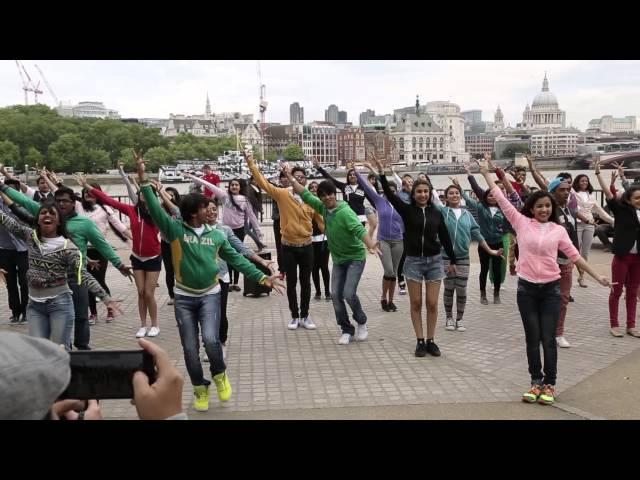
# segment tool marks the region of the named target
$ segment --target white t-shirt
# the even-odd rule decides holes
[[[636,241],[633,246],[629,253],[631,254],[635,254],[638,253],[638,242]],[[640,210],[636,209],[636,214],[639,221],[640,223]]]
[[[455,215],[458,221],[462,214],[462,209],[460,208],[451,208]]]
[[[43,243],[42,244],[42,250],[44,254],[49,253],[58,249],[64,246],[66,239],[61,236],[50,238],[42,238]]]
[[[495,216],[499,209],[500,208],[496,207],[492,206],[493,207],[489,207],[489,209],[491,213],[492,217]]]

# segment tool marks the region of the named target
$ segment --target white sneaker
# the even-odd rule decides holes
[[[456,321],[456,330],[462,332],[466,331],[466,327],[464,326],[463,321],[462,319]]]
[[[152,326],[149,330],[147,334],[148,337],[157,337],[160,332],[159,328],[158,327],[154,327]]]
[[[294,330],[298,328],[300,321],[300,319],[298,318],[292,318],[290,322],[287,327],[290,330]]]
[[[449,331],[453,331],[455,330],[455,326],[453,318],[450,317],[446,319],[445,329]]]
[[[366,324],[358,324],[356,328],[356,340],[361,341],[365,341],[368,337],[368,329]]]
[[[399,285],[399,295],[406,295],[407,293],[406,287],[404,283]]]
[[[558,346],[562,348],[567,348],[571,347],[570,343],[563,337],[565,336],[560,336],[555,338]]]
[[[146,336],[147,334],[147,328],[145,327],[141,327],[137,332],[135,336],[137,337],[135,338],[141,338]]]
[[[345,334],[342,334],[338,342],[339,345],[347,345],[350,343],[351,335],[347,333],[343,333]]]
[[[312,317],[306,316],[308,317],[305,317],[300,320],[300,324],[306,329],[313,330],[315,330],[317,327],[311,318]]]

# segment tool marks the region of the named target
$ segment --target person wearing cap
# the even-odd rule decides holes
[[[548,183],[548,191],[553,195],[558,207],[558,220],[560,225],[564,226],[574,247],[579,248],[578,238],[576,226],[576,219],[577,209],[573,209],[569,207],[569,200],[571,192],[571,184],[568,180],[558,177]],[[556,342],[559,347],[564,348],[568,348],[572,345],[564,338],[564,325],[571,292],[573,264],[564,253],[558,250],[558,255],[557,262],[559,266],[561,275],[560,282],[560,289],[561,301],[560,312],[558,322],[556,329]]]
[[[0,415],[0,420],[57,420],[61,418],[68,420],[99,420],[103,418],[99,403],[95,400],[84,401],[70,399],[58,400],[68,386],[71,380],[70,355],[60,346],[48,340],[10,332],[0,332]],[[139,418],[143,420],[186,420],[187,416],[182,409],[182,397],[183,379],[181,374],[171,363],[166,351],[146,339],[140,339],[138,344],[153,357],[157,372],[157,380],[150,386],[148,377],[141,371],[135,373],[132,382],[135,405]]]

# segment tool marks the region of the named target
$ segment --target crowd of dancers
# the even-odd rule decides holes
[[[174,309],[187,370],[193,389],[195,411],[207,411],[212,379],[220,401],[227,401],[233,393],[225,362],[228,329],[227,302],[229,293],[240,290],[238,277],[286,295],[291,318],[286,326],[289,330],[318,328],[310,312],[313,279],[316,300],[332,302],[339,331],[338,345],[368,339],[367,310],[358,297],[358,288],[369,255],[378,256],[382,266],[379,308],[391,314],[398,311],[395,296],[408,294],[411,320],[416,338],[415,357],[441,356],[436,337],[441,285],[445,330],[463,332],[472,326],[465,320],[472,242],[478,243],[480,304],[488,306],[487,283],[493,284],[493,304],[501,303],[500,290],[508,272],[519,277],[516,298],[524,329],[531,387],[521,396],[525,402],[554,403],[558,347],[570,348],[564,329],[573,281],[573,265],[578,269],[578,285],[586,289],[585,273],[609,289],[610,334],[640,337],[635,321],[640,274],[640,183],[625,180],[623,165],[612,171],[611,183],[604,182],[598,161],[594,170],[606,198],[607,212],[600,207],[587,176],[564,173],[548,181],[529,159],[529,170],[538,187],[528,187],[523,167],[508,173],[492,164],[490,156],[475,161],[487,187],[480,186],[467,164],[469,194],[454,177],[441,199],[426,174],[399,176],[373,155],[363,165],[368,174],[349,164],[345,182],[335,179],[315,161],[323,182],[308,182],[304,168],[283,164],[277,182],[265,178],[249,152],[245,155],[252,178],[248,184],[242,179],[231,180],[225,190],[207,165],[203,177],[187,176],[202,193],[179,194],[177,190],[147,178],[143,156],[135,154],[137,175],[130,177],[118,166],[129,195],[129,202],[118,201],[81,175],[75,176],[82,192],[76,193],[52,172],[42,169],[35,190],[8,175],[0,190],[0,277],[6,282],[12,324],[28,323],[29,335],[46,338],[69,349],[90,350],[91,326],[98,320],[96,297],[107,307],[106,323],[111,323],[122,312],[105,282],[109,262],[136,285],[140,327],[135,337],[154,337],[161,334],[155,292],[164,263],[166,287]],[[613,256],[611,280],[597,274],[587,261],[593,237],[603,235]],[[267,247],[259,220],[263,192],[272,198],[277,264],[260,253]],[[131,248],[130,265],[125,265],[105,237],[109,229]],[[618,303],[625,288],[626,329],[619,328]],[[245,234],[256,243],[256,252],[244,244]],[[209,362],[211,381],[205,375],[202,362]],[[615,189],[616,177],[622,181],[623,192]],[[129,220],[120,222],[118,212]]]

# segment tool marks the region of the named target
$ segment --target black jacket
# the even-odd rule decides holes
[[[386,176],[383,174],[379,177],[386,197],[396,210],[403,220],[405,226],[404,245],[406,255],[418,257],[439,255],[443,247],[451,263],[455,265],[456,259],[452,243],[442,213],[435,207],[430,204],[425,207],[419,207],[412,201],[411,205],[405,203],[391,191]]]
[[[615,199],[607,199],[607,204],[615,218],[612,250],[613,254],[622,256],[628,254],[635,244],[640,238],[640,222],[635,208],[621,200]]]
[[[352,185],[339,181],[333,177],[321,167],[316,167],[317,171],[325,178],[333,183],[337,189],[343,193],[343,198],[357,215],[365,215],[364,199],[368,199],[371,204],[376,204],[373,200],[369,198],[364,189],[361,188],[358,184]]]
[[[573,212],[566,206],[564,207],[558,207],[559,212],[558,217],[560,225],[564,226],[574,246],[579,250],[579,241],[576,228],[576,218]],[[563,259],[567,259],[567,256],[562,252],[558,249],[558,257]]]

